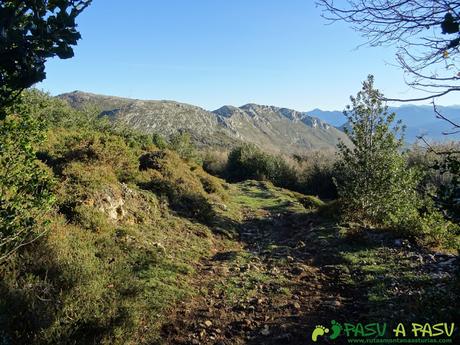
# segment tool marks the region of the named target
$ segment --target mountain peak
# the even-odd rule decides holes
[[[229,105],[225,105],[220,108],[216,110],[213,111],[213,113],[224,117],[228,117],[232,116],[235,112],[239,111],[239,108]]]
[[[146,133],[160,133],[165,136],[169,136],[181,130],[185,130],[189,132],[198,146],[230,147],[242,142],[247,142],[256,144],[265,150],[290,154],[303,152],[309,149],[334,148],[339,140],[347,141],[346,135],[332,126],[321,126],[322,122],[318,119],[313,119],[295,110],[273,106],[249,103],[239,107],[226,105],[212,112],[207,111],[196,106],[172,101],[139,100],[101,95],[97,95],[77,90],[57,97],[67,100],[72,106],[79,108],[89,104],[100,109],[103,115],[109,116],[111,120],[120,122]]]

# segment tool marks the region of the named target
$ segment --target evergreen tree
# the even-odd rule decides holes
[[[413,170],[407,168],[401,149],[403,144],[403,128],[399,122],[393,126],[396,114],[388,112],[388,107],[382,103],[383,96],[374,86],[374,79],[371,75],[363,84],[362,90],[355,97],[351,97],[351,104],[344,112],[350,126],[348,134],[354,146],[348,147],[344,143],[339,144],[339,153],[341,158],[336,165],[337,172],[336,183],[345,218],[367,222],[373,224],[395,225],[404,214],[416,211],[419,203],[416,190],[418,179],[417,173]]]

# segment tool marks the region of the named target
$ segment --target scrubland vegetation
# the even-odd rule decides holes
[[[350,111],[358,117],[352,134],[354,147],[341,147],[338,152],[313,152],[302,157],[283,157],[270,154],[250,144],[233,148],[230,152],[198,152],[185,132],[169,139],[141,134],[100,117],[93,110],[77,110],[38,91],[31,90],[23,93],[2,122],[0,183],[1,189],[1,228],[0,339],[2,344],[133,344],[162,343],[174,335],[164,333],[164,325],[171,322],[170,312],[182,301],[192,301],[203,292],[194,281],[202,274],[199,264],[219,247],[238,251],[236,266],[241,267],[258,258],[239,247],[245,233],[254,226],[272,239],[264,243],[266,255],[275,256],[281,272],[299,257],[293,248],[280,255],[277,221],[284,230],[283,241],[303,243],[307,251],[330,246],[325,244],[335,231],[341,238],[342,257],[349,263],[336,266],[346,271],[360,260],[351,250],[357,237],[370,236],[370,231],[403,240],[408,239],[425,249],[456,250],[459,242],[458,206],[448,203],[455,177],[435,169],[444,163],[438,155],[419,147],[402,150],[397,139],[387,127],[391,122],[391,115],[378,121],[377,138],[383,138],[375,149],[365,151],[362,142],[365,131],[357,103]],[[284,291],[282,295],[274,294],[272,298],[291,298],[294,291],[288,276],[254,271],[250,278],[238,273],[218,288],[220,296],[234,309],[231,295],[244,299],[257,295],[256,286],[276,285]],[[385,288],[374,286],[378,281],[370,280],[369,296],[379,301],[390,299]],[[283,214],[298,221],[293,227],[275,217]],[[375,264],[389,274],[394,274],[398,264],[392,261],[393,269],[386,268],[385,263]],[[313,234],[315,238],[311,249],[304,238]],[[351,277],[353,288],[367,289]],[[364,256],[380,256],[373,249]],[[317,233],[310,230],[312,222],[316,224]],[[254,245],[250,236],[248,246]]]
[[[9,127],[9,136],[2,136],[2,161],[16,163],[10,170],[8,164],[2,165],[2,204],[2,245],[1,288],[1,339],[3,344],[62,343],[146,343],[158,337],[157,327],[166,308],[192,293],[187,283],[197,261],[209,251],[211,239],[210,229],[192,219],[211,220],[211,204],[225,197],[222,182],[204,173],[199,165],[185,163],[172,151],[159,151],[148,138],[111,126],[92,115],[74,111],[64,104],[32,90],[24,94],[19,107],[11,108],[5,122]],[[9,182],[14,177],[15,185]]]
[[[261,147],[219,135],[202,140],[199,151],[194,145],[194,135],[167,125],[171,136],[136,131],[96,107],[78,108],[29,87],[45,79],[45,60],[52,57],[70,58],[80,37],[74,19],[90,4],[91,0],[27,2],[9,1],[1,3],[0,124],[0,345],[41,344],[305,344],[316,325],[349,321],[384,322],[454,322],[460,318],[458,251],[460,247],[459,143],[404,147],[403,124],[395,122],[370,76],[344,113],[348,121],[348,136],[332,127],[342,140],[335,151],[311,151],[291,156],[270,154]],[[364,30],[375,44],[413,35],[412,22],[431,20],[432,6],[395,5],[367,8],[364,2],[350,2],[349,18],[329,1],[320,1],[325,9],[346,21],[365,24]],[[218,112],[223,116],[247,108],[255,113],[268,111],[275,120],[279,114],[318,125],[318,121],[288,109],[250,105],[239,108],[222,107]],[[449,38],[444,51],[432,40],[436,53],[421,59],[423,69],[448,59],[457,51],[460,40]],[[442,3],[437,18],[443,34],[459,34],[459,22]],[[166,122],[170,108],[181,108],[179,119],[186,119],[192,108],[173,102],[153,102]],[[429,77],[428,88],[448,87],[436,97],[459,88],[444,85],[446,78]],[[212,115],[195,106],[192,111],[207,120]],[[399,16],[386,23],[378,13]],[[405,71],[415,72],[401,55]],[[322,124],[324,133],[330,140],[329,125]],[[313,130],[297,130],[297,138]],[[438,112],[438,117],[458,126]],[[203,123],[216,125],[218,118]],[[458,75],[446,79],[457,83]],[[408,19],[410,26],[397,26]],[[99,106],[111,97],[101,97]]]
[[[221,154],[206,154],[203,165],[208,172],[218,175],[234,182],[252,179],[271,182],[275,185],[305,194],[315,195],[325,199],[338,199],[334,203],[338,208],[336,216],[346,222],[351,222],[367,227],[389,230],[403,237],[410,237],[422,245],[436,246],[455,249],[459,246],[458,238],[460,231],[458,224],[458,202],[454,201],[458,188],[456,172],[448,169],[448,165],[458,160],[458,143],[447,144],[426,148],[416,145],[409,149],[404,149],[403,125],[394,121],[395,114],[389,114],[381,99],[384,97],[373,86],[373,77],[369,77],[356,98],[352,97],[352,105],[347,108],[345,114],[352,128],[348,133],[353,145],[338,144],[338,152],[314,152],[304,157],[297,156],[287,157],[267,153],[252,144],[245,144],[230,151],[227,159]],[[448,155],[436,154],[437,151],[452,153]]]

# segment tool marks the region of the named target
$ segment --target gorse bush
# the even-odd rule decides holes
[[[175,152],[167,150],[159,150],[161,151],[149,152],[141,156],[139,160],[139,166],[141,171],[143,171],[142,178],[144,182],[139,184],[144,188],[166,197],[172,209],[184,216],[194,218],[200,221],[208,223],[214,219],[214,211],[211,203],[220,201],[225,197],[225,193],[220,182],[215,178],[206,174],[201,167],[192,165],[192,166],[185,164]]]
[[[126,182],[134,179],[137,172],[137,156],[142,150],[140,147],[136,148],[130,147],[126,139],[118,135],[94,130],[82,130],[78,131],[74,129],[69,130],[61,128],[58,132],[54,130],[50,131],[47,142],[40,147],[40,157],[57,172],[61,171],[66,165],[72,162],[89,163],[94,163],[100,165],[108,164],[113,167],[121,181]]]
[[[43,104],[30,104],[24,95],[16,104],[6,110],[7,117],[0,121],[0,262],[17,249],[35,240],[45,232],[45,216],[54,200],[52,192],[52,179],[47,168],[36,159],[36,150],[39,144],[45,140],[45,125],[38,115],[44,106]]]
[[[445,248],[449,248],[456,249],[460,248],[460,243],[459,239],[460,233],[460,227],[445,218],[445,217],[434,204],[431,198],[426,198],[421,201],[423,205],[421,209],[417,210],[413,209],[406,213],[403,218],[395,219],[394,223],[397,225],[397,230],[401,231],[405,234],[414,237],[420,245],[433,246],[441,246]]]
[[[168,144],[164,137],[157,133],[154,133],[152,136],[152,141],[155,146],[159,149],[166,149],[168,146]]]
[[[262,151],[253,144],[245,144],[235,148],[229,153],[226,171],[228,178],[232,181],[241,181],[249,179],[262,180],[270,181],[276,185],[282,187],[292,187],[295,183],[295,172],[286,162],[282,157],[271,155]]]

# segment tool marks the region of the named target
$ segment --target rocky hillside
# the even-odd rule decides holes
[[[115,120],[128,125],[138,130],[149,133],[158,133],[167,137],[180,131],[186,131],[190,133],[195,142],[199,146],[215,146],[228,147],[236,144],[237,140],[230,132],[219,123],[219,119],[213,114],[201,108],[192,105],[171,101],[148,101],[98,95],[76,91],[74,92],[60,95],[59,98],[67,100],[73,107],[78,108],[89,106],[102,111],[100,115],[105,115]]]
[[[290,152],[301,152],[307,149],[332,148],[335,147],[339,139],[344,140],[348,140],[345,134],[332,126],[324,122],[319,119],[291,109],[269,106],[253,104],[247,104],[239,108],[230,106],[225,106],[213,112],[220,117],[221,123],[233,132],[236,137],[247,142],[252,142],[270,150],[275,150],[279,149]]]
[[[225,106],[212,112],[203,109],[192,105],[170,101],[148,101],[105,96],[75,91],[57,97],[67,100],[73,107],[94,106],[101,110],[101,114],[145,132],[155,132],[168,136],[179,131],[188,131],[199,146],[230,147],[240,142],[252,142],[269,151],[287,153],[301,153],[308,149],[334,148],[339,139],[347,141],[346,135],[332,126],[319,119],[291,109],[252,104],[248,104],[241,107]]]

